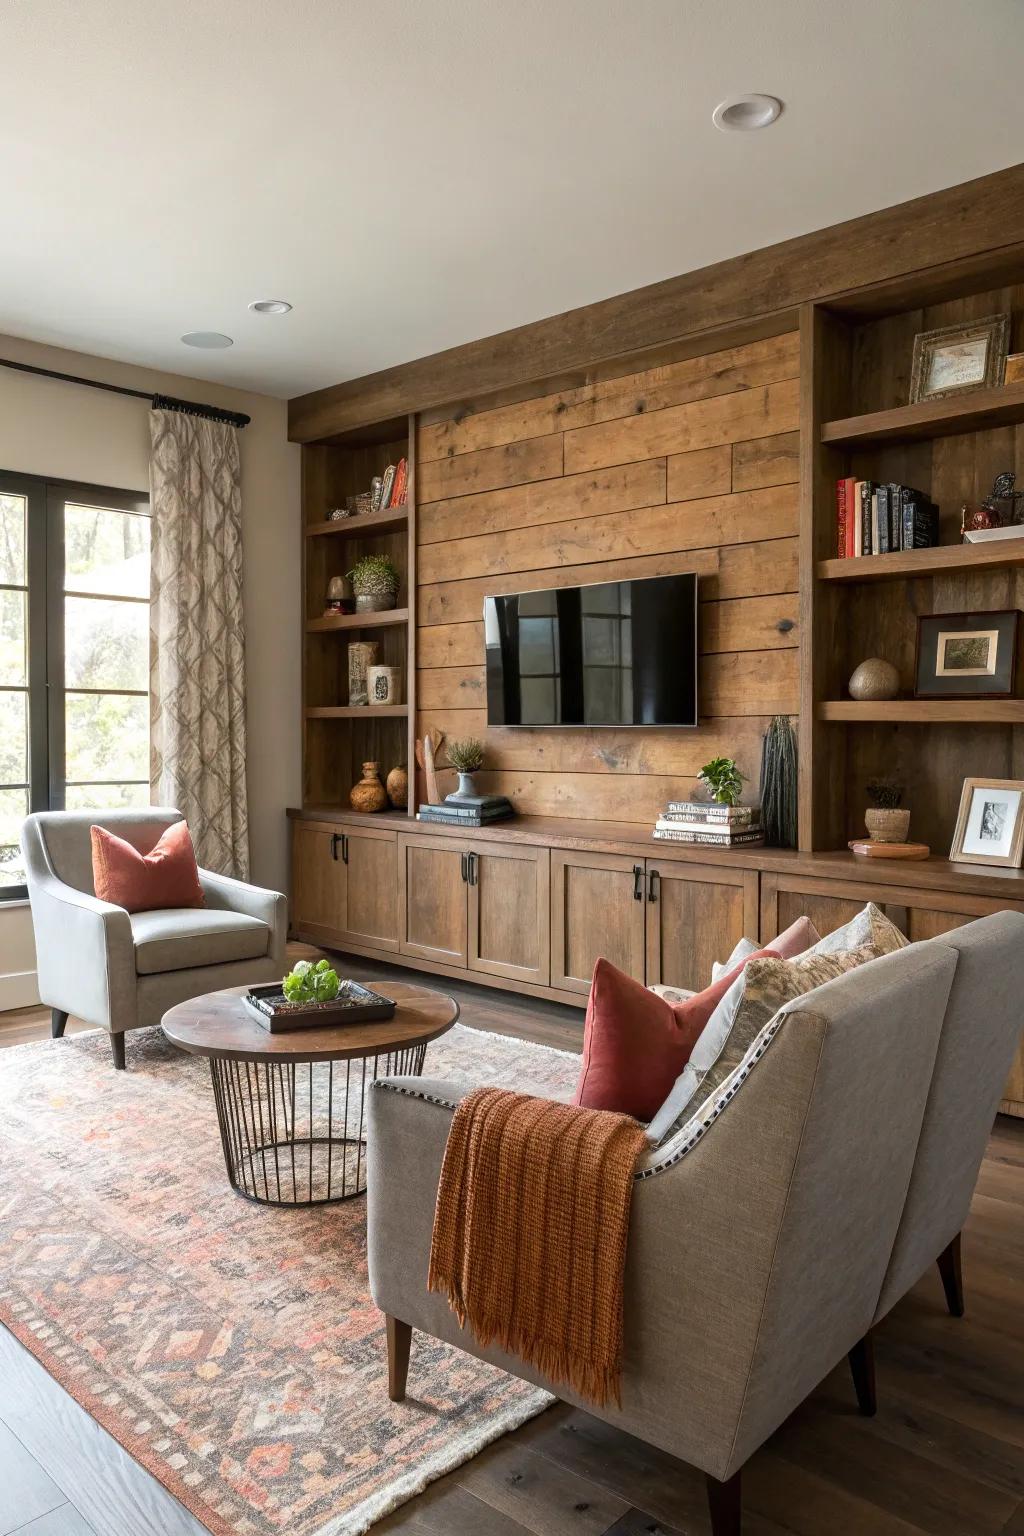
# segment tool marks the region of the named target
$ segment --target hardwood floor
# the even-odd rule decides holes
[[[947,1316],[938,1271],[932,1271],[881,1325],[875,1341],[880,1411],[874,1420],[859,1417],[845,1362],[779,1430],[744,1470],[744,1536],[1024,1536],[1024,1122],[999,1117],[993,1131],[964,1238],[965,1318]],[[703,1478],[674,1459],[565,1405],[560,1404],[486,1450],[373,1528],[386,1536],[708,1536]],[[14,1339],[0,1328],[0,1536],[201,1536],[203,1528],[70,1399]],[[464,1024],[578,1051],[583,1014],[555,1005],[425,977],[459,997]],[[49,1036],[49,1012],[38,1008],[0,1016],[0,1047]],[[359,961],[352,973],[370,982],[388,975],[387,967]]]

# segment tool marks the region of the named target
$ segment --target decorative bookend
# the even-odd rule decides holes
[[[426,785],[426,800],[428,804],[438,804],[442,801],[439,791],[435,764],[437,755],[445,739],[445,734],[434,727],[427,731],[422,739],[417,739],[415,746],[416,761],[424,773]]]
[[[763,740],[760,789],[763,827],[766,841],[769,845],[780,847],[797,847],[797,743],[789,716],[773,716]]]

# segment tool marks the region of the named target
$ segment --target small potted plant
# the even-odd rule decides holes
[[[389,556],[373,554],[362,557],[348,574],[355,596],[355,609],[357,613],[389,610],[396,607],[400,582],[398,571]]]
[[[478,792],[472,775],[482,767],[484,759],[484,747],[482,742],[476,739],[470,738],[460,741],[450,741],[447,747],[448,764],[458,772],[458,788],[450,798],[460,798],[475,797]]]
[[[712,760],[699,771],[698,780],[709,792],[716,803],[732,807],[738,803],[746,777],[740,772],[734,760],[724,757],[719,757]]]
[[[872,840],[888,843],[902,843],[907,841],[910,823],[910,810],[900,808],[903,795],[902,785],[892,780],[878,779],[866,782],[866,792],[870,804],[865,813],[865,824]]]

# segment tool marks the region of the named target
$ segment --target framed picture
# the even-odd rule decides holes
[[[968,699],[1013,697],[1015,691],[1019,610],[1011,609],[972,613],[920,615],[918,621],[915,697],[927,699]]]
[[[1024,782],[976,778],[969,778],[964,781],[957,823],[950,855],[951,861],[1020,868],[1024,851]]]
[[[909,403],[941,399],[1002,384],[1008,349],[1009,317],[1006,313],[922,333],[915,336]]]

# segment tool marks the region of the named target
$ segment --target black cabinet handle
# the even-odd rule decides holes
[[[467,855],[468,860],[469,874],[469,884],[475,887],[477,883],[477,855],[474,851]]]
[[[660,878],[659,870],[653,869],[649,872],[648,883],[648,901],[653,903],[657,901],[658,897],[658,882]]]
[[[460,865],[461,863],[461,878],[464,883],[468,883],[467,854],[463,852],[461,855]]]
[[[348,865],[349,861],[349,841],[347,835],[343,834],[342,837],[342,859],[345,865]]]
[[[333,834],[331,840],[331,855],[333,860],[337,861],[338,857],[338,846],[342,839],[342,834]]]
[[[643,866],[639,864],[634,864],[633,869],[634,884],[633,891],[633,899],[637,901],[642,901],[643,897],[642,890],[642,884],[644,872]]]

